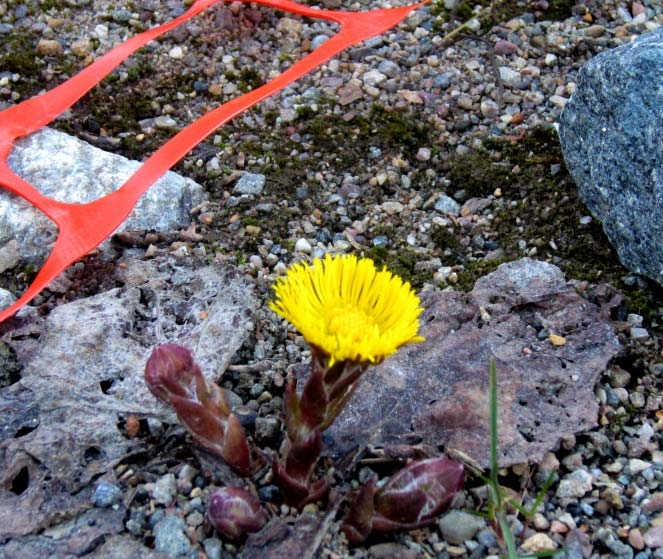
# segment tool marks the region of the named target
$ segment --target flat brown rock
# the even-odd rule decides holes
[[[504,466],[538,460],[557,445],[561,437],[593,427],[597,420],[598,407],[593,388],[610,360],[620,349],[610,318],[610,312],[621,300],[621,295],[607,285],[581,291],[576,284],[566,281],[561,271],[553,265],[525,258],[518,261],[501,265],[496,271],[478,280],[472,292],[465,294],[449,291],[423,293],[422,335],[427,338],[424,343],[407,346],[376,368],[367,371],[349,405],[325,435],[334,453],[343,453],[364,444],[387,447],[405,444],[422,444],[462,452],[485,467],[489,461],[489,417],[488,372],[490,356],[496,359],[499,399],[499,436],[500,464]],[[547,339],[550,333],[566,338],[563,345],[554,345]]]

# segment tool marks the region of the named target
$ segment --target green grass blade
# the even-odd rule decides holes
[[[506,547],[508,556],[509,559],[519,559],[515,542],[511,529],[505,514],[501,510],[496,512],[496,517],[501,530]]]
[[[499,468],[498,461],[498,399],[496,373],[496,367],[494,357],[491,356],[490,360],[489,375],[489,394],[490,416],[490,479],[491,491],[495,499],[495,506],[497,510],[502,510],[502,493],[499,486],[498,473]]]
[[[554,482],[555,478],[555,472],[551,471],[543,485],[538,493],[536,498],[530,510],[529,516],[526,517],[530,518],[533,515],[542,503],[546,495]]]

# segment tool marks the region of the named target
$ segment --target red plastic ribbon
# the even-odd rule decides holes
[[[197,0],[186,12],[169,22],[134,36],[113,49],[69,80],[49,91],[0,112],[0,185],[29,201],[57,224],[59,231],[53,250],[30,286],[16,302],[0,313],[0,322],[10,317],[39,293],[69,265],[97,247],[115,231],[131,211],[142,194],[169,169],[212,132],[255,104],[279,91],[350,46],[385,32],[400,22],[410,13],[428,1],[406,7],[362,12],[330,11],[311,8],[286,0],[253,0],[259,4],[317,19],[329,20],[340,24],[340,30],[321,46],[266,84],[226,103],[206,114],[179,132],[148,158],[136,172],[119,189],[90,203],[76,204],[57,201],[42,195],[35,187],[12,172],[7,161],[15,139],[32,133],[48,124],[72,105],[138,49],[222,0]]]

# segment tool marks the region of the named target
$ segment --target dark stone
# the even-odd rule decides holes
[[[195,81],[194,82],[193,87],[196,92],[203,93],[207,91],[209,87],[208,83],[197,80]]]
[[[256,422],[257,414],[255,411],[246,406],[242,405],[237,407],[233,410],[235,414],[239,420],[241,425],[246,429],[250,430],[254,428]]]
[[[577,89],[561,115],[559,133],[566,164],[588,208],[602,224],[622,263],[631,270],[663,284],[663,217],[663,142],[660,132],[663,126],[663,90],[658,86],[663,72],[663,29],[658,29],[620,47],[597,55],[580,71]]]
[[[20,379],[21,366],[17,359],[16,354],[10,345],[0,341],[0,388],[7,386],[16,382]]]
[[[259,496],[261,501],[266,502],[275,502],[281,499],[281,494],[280,490],[277,486],[273,485],[266,485],[268,486],[261,487],[258,491]]]
[[[264,418],[262,417],[258,417],[255,422],[255,437],[258,444],[270,446],[277,442],[280,437],[281,431],[281,422],[277,418],[269,417]]]

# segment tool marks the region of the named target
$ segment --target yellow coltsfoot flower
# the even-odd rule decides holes
[[[281,457],[275,456],[272,469],[274,481],[282,488],[287,503],[299,507],[322,498],[330,486],[326,477],[313,481],[315,467],[322,451],[323,433],[340,414],[358,386],[360,378],[369,365],[378,363],[407,343],[424,341],[417,333],[419,328],[420,301],[409,284],[384,269],[378,272],[372,260],[353,256],[327,256],[323,259],[314,259],[312,264],[300,263],[291,267],[286,276],[274,284],[275,300],[269,303],[270,308],[293,324],[305,338],[312,348],[310,372],[301,391],[297,392],[297,378],[289,373],[284,393],[284,416],[286,427],[286,438]]]
[[[326,255],[324,259],[314,259],[312,264],[300,263],[292,266],[285,277],[277,281],[274,287],[276,299],[269,304],[271,309],[292,323],[300,332],[310,345],[328,355],[330,368],[336,362],[345,360],[377,364],[406,344],[425,340],[417,334],[419,327],[419,316],[422,311],[419,299],[408,283],[384,269],[378,271],[371,259],[352,256],[335,256]]]

